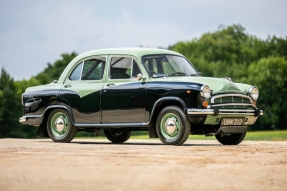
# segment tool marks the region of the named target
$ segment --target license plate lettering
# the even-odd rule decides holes
[[[223,118],[221,121],[221,125],[230,126],[237,126],[244,125],[245,120],[243,119],[245,118]]]

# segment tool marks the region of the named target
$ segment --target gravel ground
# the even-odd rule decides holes
[[[0,191],[38,190],[45,191],[97,190],[101,191],[108,190],[130,190],[134,191],[143,190],[210,190],[215,191],[232,190],[287,190],[287,142],[249,141],[243,141],[239,146],[223,146],[216,141],[204,140],[206,141],[189,140],[182,146],[164,146],[160,141],[152,139],[148,140],[130,140],[123,144],[112,144],[104,139],[75,139],[70,143],[55,143],[48,139],[0,139]]]

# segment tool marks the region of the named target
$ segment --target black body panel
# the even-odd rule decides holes
[[[103,88],[101,100],[102,112],[102,117],[103,123],[134,123],[145,122],[146,88],[146,83],[138,82],[133,83],[129,83],[117,85],[116,83],[111,87],[107,85]]]
[[[183,106],[181,107],[192,108],[197,108],[197,97],[201,88],[202,84],[195,83],[177,82],[164,82],[161,81],[157,82],[149,82],[147,86],[147,97],[146,104],[147,120],[149,120],[155,105],[155,104],[159,99],[167,97],[175,97],[181,99],[184,103],[186,105],[180,104]],[[189,89],[190,93],[186,93]]]
[[[58,100],[60,104],[65,105],[68,103],[70,107],[72,110],[73,116],[76,123],[89,123],[87,124],[94,123],[100,123],[100,97],[101,91],[97,91],[82,97],[76,92],[71,90],[63,89],[61,89]]]
[[[41,115],[48,106],[56,104],[57,99],[59,91],[59,89],[54,89],[50,90],[43,90],[24,93],[23,97],[24,107],[24,115]]]

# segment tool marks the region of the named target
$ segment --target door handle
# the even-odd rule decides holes
[[[71,86],[69,83],[68,85],[64,85],[65,89],[66,88],[72,87]]]
[[[113,83],[109,83],[111,84],[107,84],[107,86],[115,86],[115,84]]]

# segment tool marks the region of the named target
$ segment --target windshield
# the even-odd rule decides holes
[[[142,57],[142,62],[150,77],[157,78],[161,77],[180,76],[199,76],[197,72],[194,68],[184,57],[173,55],[148,55]]]

